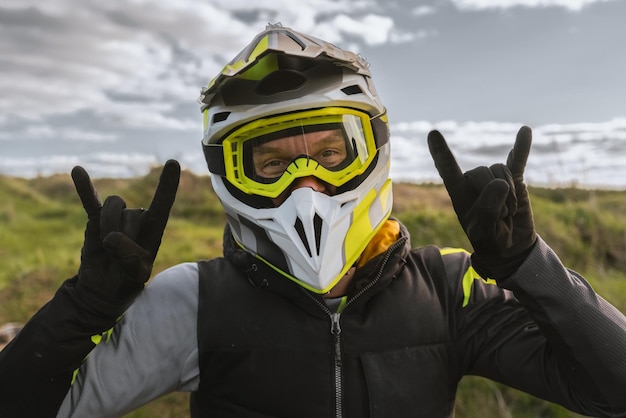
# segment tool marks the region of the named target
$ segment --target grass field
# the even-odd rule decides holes
[[[25,179],[0,176],[0,314],[0,323],[25,321],[50,298],[60,283],[75,273],[78,267],[85,217],[69,176],[60,175],[46,178]],[[557,251],[567,266],[582,273],[597,291],[622,311],[626,311],[626,191],[531,188],[531,196],[538,233]],[[184,171],[176,201],[155,266],[155,272],[180,262],[208,258],[221,255],[221,242],[225,217],[208,179]],[[470,248],[453,212],[445,189],[439,185],[394,184],[394,213],[409,229],[414,247],[429,244]],[[472,377],[462,380],[457,401],[457,417],[475,418],[489,416],[523,418],[578,417],[564,409],[486,380]],[[158,176],[157,170],[145,177],[129,179],[100,179],[95,182],[101,195],[118,194],[124,197],[130,207],[149,205]],[[172,394],[154,402],[127,416],[132,417],[187,417],[187,395]]]

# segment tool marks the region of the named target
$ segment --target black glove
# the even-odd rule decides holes
[[[459,220],[474,249],[472,256],[473,267],[483,277],[501,281],[513,274],[524,261],[536,242],[536,237],[531,206],[526,186],[523,181],[523,174],[532,141],[532,130],[524,125],[518,132],[514,147],[509,154],[506,164],[495,164],[489,167],[480,166],[463,174],[443,137],[438,131],[431,131],[428,136],[429,148],[437,169],[446,187]]]
[[[120,316],[143,288],[145,283],[150,277],[153,265],[177,190],[180,176],[180,167],[177,161],[170,160],[165,163],[155,194],[149,209],[127,209],[124,200],[118,196],[109,196],[102,206],[98,194],[85,170],[77,165],[72,171],[72,177],[78,194],[88,217],[84,243],[81,253],[81,263],[75,283],[76,294],[89,309],[106,316]]]
[[[0,354],[0,417],[54,417],[70,386],[74,372],[94,346],[91,337],[110,328],[131,303],[149,278],[176,193],[180,175],[180,165],[171,159],[165,165],[156,191],[149,209],[126,209],[124,201],[116,196],[108,197],[103,206],[86,171],[80,167],[75,167],[72,174],[76,189],[88,216],[78,275],[64,282],[52,299],[32,317],[16,337]]]

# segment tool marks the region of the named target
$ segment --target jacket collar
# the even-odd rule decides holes
[[[404,267],[406,258],[410,249],[409,233],[405,226],[395,219],[391,219],[387,222],[397,222],[399,228],[397,240],[384,239],[387,244],[376,243],[376,249],[370,253],[370,259],[358,267],[354,280],[354,285],[348,297],[348,303],[354,305],[361,305],[374,295],[388,286]],[[230,261],[245,276],[252,286],[272,292],[291,300],[297,305],[308,310],[314,310],[317,314],[324,313],[320,309],[320,303],[325,306],[322,296],[309,291],[292,281],[287,279],[259,260],[255,256],[241,248],[233,238],[229,225],[227,223],[224,233],[223,245],[224,257]]]

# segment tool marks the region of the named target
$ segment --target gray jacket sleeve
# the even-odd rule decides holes
[[[197,263],[185,263],[171,268],[155,276],[109,335],[105,337],[89,355],[79,370],[75,380],[56,417],[83,417],[120,416],[160,396],[173,391],[192,391],[198,388],[199,376],[197,338],[198,282]]]

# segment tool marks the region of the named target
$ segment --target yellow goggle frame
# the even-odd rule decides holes
[[[277,197],[290,186],[295,179],[308,176],[313,176],[329,184],[338,187],[364,172],[373,160],[376,154],[376,143],[369,114],[352,109],[335,107],[317,109],[291,113],[255,120],[238,128],[228,135],[222,142],[225,176],[230,183],[245,193],[273,198]],[[354,141],[356,155],[353,161],[343,168],[334,171],[324,167],[313,160],[304,157],[296,158],[279,177],[271,182],[258,182],[246,173],[246,162],[244,154],[244,145],[247,141],[287,129],[297,127],[320,125],[325,124],[341,124]]]

